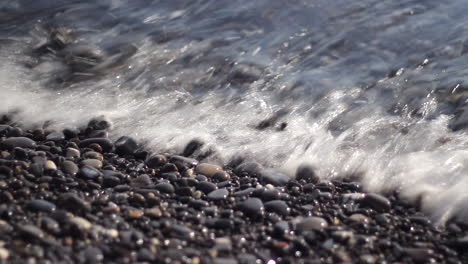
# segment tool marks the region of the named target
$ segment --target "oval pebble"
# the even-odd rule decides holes
[[[290,210],[291,210],[288,205],[284,201],[280,200],[271,200],[273,201],[266,202],[264,205],[266,210],[270,212],[273,212],[279,215],[286,216],[290,214]]]
[[[222,188],[222,189],[215,190],[211,192],[207,195],[207,199],[214,201],[224,200],[228,197],[229,193],[229,192],[226,188]]]
[[[264,206],[261,200],[257,198],[249,198],[243,202],[239,205],[239,209],[246,215],[250,217],[255,217],[262,216],[264,213]]]
[[[201,163],[196,166],[195,171],[198,174],[202,174],[206,176],[211,178],[211,177],[218,172],[222,171],[222,168],[219,166],[211,164],[205,163]]]
[[[360,202],[361,206],[368,207],[375,210],[376,211],[381,212],[385,212],[390,210],[391,208],[391,203],[388,199],[381,195],[374,193],[369,193],[365,195],[365,196]]]
[[[12,137],[10,138],[9,138],[0,143],[0,146],[4,149],[12,150],[13,149],[16,147],[25,148],[35,148],[36,146],[36,142],[33,140],[29,138],[25,137]]]
[[[155,189],[156,189],[163,193],[167,193],[170,194],[174,193],[175,190],[173,185],[169,183],[163,182],[156,184]]]
[[[296,226],[296,230],[300,232],[315,231],[320,231],[328,227],[328,224],[326,220],[322,218],[318,217],[314,217],[312,216],[313,217],[308,217],[301,220]]]
[[[40,212],[45,212],[50,213],[56,210],[56,205],[50,202],[43,200],[37,199],[35,200],[31,200],[31,201],[27,203],[26,208],[31,211]]]

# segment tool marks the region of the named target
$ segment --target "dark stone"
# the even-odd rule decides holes
[[[315,170],[312,166],[306,165],[302,165],[297,169],[296,174],[296,180],[303,180],[309,183],[318,183],[320,179],[316,173],[315,174]]]
[[[31,211],[40,212],[45,212],[50,213],[54,211],[55,211],[56,207],[55,204],[52,203],[44,200],[42,200],[36,199],[38,200],[33,200],[28,203],[27,202],[26,208]]]
[[[163,155],[159,155],[159,154],[157,155],[152,155],[147,158],[145,162],[148,167],[151,168],[157,168],[161,166],[162,166],[167,163],[167,158]]]
[[[184,149],[182,156],[188,157],[192,155],[196,152],[200,150],[204,144],[201,140],[195,139],[189,142]]]
[[[74,176],[78,173],[79,169],[77,165],[74,162],[66,160],[61,164],[61,168],[64,173],[69,175]]]
[[[143,248],[138,251],[137,258],[139,261],[146,262],[153,262],[155,259],[155,255],[149,250],[145,248]]]
[[[91,206],[90,204],[73,193],[66,193],[62,195],[61,195],[59,199],[61,206],[66,209],[73,212],[86,212],[91,211]]]
[[[131,154],[136,153],[134,152],[138,149],[138,145],[137,143],[133,138],[125,136],[122,136],[116,141],[114,145],[115,147],[115,152],[120,155],[124,155]]]
[[[164,182],[163,182],[156,184],[155,189],[156,189],[161,192],[170,194],[174,193],[175,190],[172,184]]]
[[[261,197],[261,199],[265,202],[273,200],[276,200],[280,198],[280,196],[281,192],[277,189],[276,188],[274,189],[266,189],[262,192]]]
[[[113,144],[109,139],[105,138],[91,138],[83,140],[79,143],[80,148],[81,147],[87,147],[92,144],[97,144],[102,148],[104,152],[108,152],[113,149]]]
[[[175,224],[177,225],[172,225],[170,228],[171,234],[172,236],[185,240],[190,240],[194,238],[195,234],[195,232],[191,229],[182,225]]]
[[[13,170],[6,166],[2,166],[4,165],[0,166],[0,176],[4,176],[4,177],[8,178],[12,176],[13,176]]]
[[[246,215],[250,217],[256,217],[263,216],[264,212],[264,206],[261,200],[257,198],[249,198],[243,202],[239,205],[239,209]]]
[[[260,180],[262,184],[271,184],[275,186],[283,186],[287,184],[289,180],[289,177],[281,173],[271,170],[262,170],[260,174]]]
[[[120,178],[116,176],[108,175],[104,175],[103,178],[103,187],[107,188],[108,187],[114,187],[120,184]]]
[[[207,199],[214,201],[224,200],[228,197],[229,193],[229,192],[227,189],[223,188],[221,189],[215,190],[211,192],[207,195]]]
[[[18,225],[17,230],[23,235],[30,238],[41,239],[43,239],[45,236],[44,232],[40,229],[37,227],[33,225],[25,224],[27,225]]]
[[[13,137],[9,138],[0,143],[0,147],[3,149],[11,150],[15,148],[15,147],[26,148],[31,148],[31,149],[36,147],[36,142],[33,140],[29,138],[25,137]]]
[[[361,206],[366,207],[368,207],[378,212],[386,212],[390,210],[391,208],[391,202],[386,198],[385,197],[378,194],[373,193],[369,193],[365,195],[365,196],[360,202]]]
[[[197,184],[196,189],[201,191],[206,194],[207,194],[217,189],[217,186],[213,183],[206,181],[202,181]]]
[[[94,180],[98,178],[101,174],[99,170],[90,166],[84,165],[86,166],[81,167],[81,168],[79,171],[79,176],[84,179],[90,180]]]
[[[434,252],[432,249],[424,248],[402,248],[403,254],[404,254],[412,258],[415,262],[420,263],[430,263],[428,262],[434,254]]]
[[[275,200],[267,202],[264,204],[266,211],[277,213],[279,215],[283,216],[287,216],[289,215],[291,210],[288,205],[284,201],[280,200]]]
[[[83,251],[84,261],[86,263],[101,263],[104,259],[104,255],[102,251],[99,248],[90,246]]]
[[[188,206],[192,207],[196,209],[201,209],[205,207],[208,207],[209,205],[210,204],[206,201],[202,200],[190,200],[188,204]]]
[[[220,182],[222,182],[230,180],[231,178],[229,174],[230,173],[228,173],[224,171],[219,171],[215,173],[212,177],[213,180]]]

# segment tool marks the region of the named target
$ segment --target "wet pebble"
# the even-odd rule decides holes
[[[122,136],[116,141],[114,145],[115,147],[115,152],[120,155],[126,155],[136,153],[134,152],[138,149],[138,145],[137,143],[133,138],[125,136]]]
[[[207,195],[207,199],[214,201],[217,201],[224,200],[228,197],[229,193],[229,192],[226,188],[222,188],[222,189],[215,190],[211,192]]]
[[[263,170],[260,174],[260,180],[262,183],[263,184],[271,184],[274,186],[284,186],[289,181],[289,177],[281,173],[271,170]]]
[[[82,166],[86,166],[91,167],[97,169],[101,169],[103,165],[101,161],[97,159],[84,159],[86,160],[82,160],[81,163]]]
[[[221,172],[222,170],[223,169],[219,166],[211,164],[205,163],[201,163],[197,165],[195,169],[195,173],[204,175],[211,178],[212,177],[218,172]]]
[[[103,151],[108,152],[113,148],[113,144],[109,139],[105,138],[90,138],[88,139],[82,140],[79,144],[80,147],[88,147],[92,144],[98,144],[101,148],[102,146]]]
[[[97,169],[91,166],[85,165],[79,170],[79,176],[84,179],[90,180],[94,180],[98,178],[102,174]]]
[[[217,189],[217,185],[211,182],[205,181],[201,181],[203,182],[198,183],[196,187],[196,189],[201,191],[206,194],[207,194]]]
[[[302,219],[297,223],[296,228],[297,231],[303,233],[301,232],[314,231],[321,231],[328,227],[328,224],[326,220],[320,217],[315,217],[311,216],[313,217],[309,217]]]
[[[261,200],[257,198],[250,198],[240,203],[239,208],[244,214],[250,217],[258,217],[263,215],[264,213],[264,206]]]
[[[45,236],[44,232],[42,230],[35,226],[33,225],[28,224],[24,225],[18,225],[18,231],[22,234],[28,237],[38,239],[43,239]]]
[[[273,200],[268,202],[267,202],[264,204],[266,211],[277,213],[279,215],[283,216],[287,216],[289,215],[291,210],[288,205],[284,201],[280,200]]]
[[[56,205],[48,201],[38,199],[30,201],[26,204],[26,208],[31,211],[38,212],[45,212],[50,213],[56,210]]]
[[[381,195],[373,193],[369,193],[365,195],[365,196],[360,202],[360,204],[364,207],[368,207],[375,210],[375,211],[382,212],[386,212],[390,210],[391,208],[391,203],[388,199]]]
[[[173,225],[169,228],[171,229],[171,234],[176,237],[182,239],[186,240],[190,240],[194,238],[195,234],[195,232],[191,229],[185,226],[176,224],[177,225]]]
[[[159,154],[157,155],[153,155],[148,157],[145,162],[148,167],[151,168],[157,168],[161,166],[162,166],[167,163],[167,158],[163,155],[159,155]]]
[[[308,165],[302,165],[297,169],[296,174],[296,179],[299,180],[303,180],[310,183],[318,183],[320,179],[317,175],[314,168],[312,166]]]
[[[11,137],[7,139],[0,143],[0,147],[3,149],[11,150],[17,147],[24,148],[28,148],[32,149],[36,147],[36,142],[33,140],[29,138],[25,137]]]
[[[161,192],[170,194],[174,193],[175,190],[173,185],[169,183],[165,182],[161,182],[156,185],[155,188],[156,189]]]
[[[66,154],[64,155],[68,158],[71,158],[75,159],[80,158],[81,155],[79,150],[74,148],[67,148],[66,150]]]

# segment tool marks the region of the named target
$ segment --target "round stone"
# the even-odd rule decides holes
[[[159,183],[154,187],[158,190],[163,193],[167,193],[170,194],[174,193],[175,190],[172,184],[166,182],[162,182],[160,183]]]
[[[263,215],[264,213],[264,206],[261,200],[257,198],[249,198],[243,202],[239,205],[239,209],[246,215],[250,217],[258,217]]]
[[[310,183],[318,183],[320,179],[316,173],[314,168],[312,166],[308,165],[302,165],[297,169],[296,174],[296,179],[299,180],[303,180]]]
[[[61,168],[63,172],[69,175],[74,176],[78,173],[79,169],[77,165],[73,162],[67,160],[62,163]]]
[[[163,155],[152,155],[148,157],[145,162],[148,167],[151,168],[157,168],[161,166],[162,166],[167,163],[167,158]]]
[[[137,143],[133,138],[125,136],[122,136],[116,141],[114,145],[115,147],[115,152],[120,155],[126,155],[136,153],[134,152],[138,149],[138,145]]]

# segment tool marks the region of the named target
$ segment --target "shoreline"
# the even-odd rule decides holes
[[[320,180],[311,167],[300,167],[294,179],[270,170],[262,170],[257,163],[240,161],[225,167],[204,163],[190,157],[200,146],[196,142],[188,146],[182,155],[151,153],[131,138],[123,136],[114,142],[108,139],[109,122],[95,118],[82,130],[49,131],[45,129],[23,130],[20,124],[3,115],[0,122],[0,263],[41,262],[48,260],[52,263],[136,263],[320,263],[468,263],[468,224],[450,222],[444,227],[435,227],[429,219],[395,193],[385,196],[374,193],[365,193],[359,183],[353,182]]]

